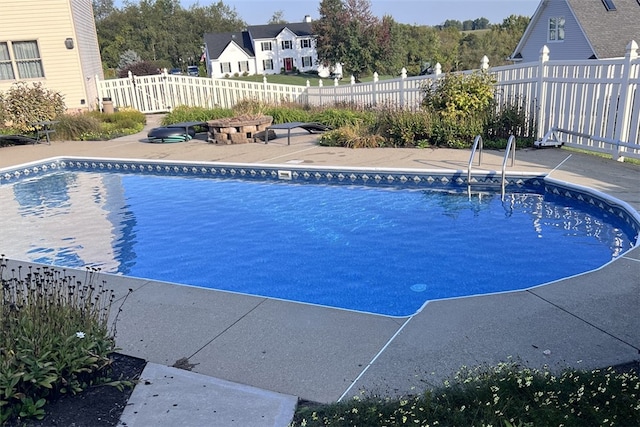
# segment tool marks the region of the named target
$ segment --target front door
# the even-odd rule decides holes
[[[284,58],[284,66],[285,72],[290,72],[292,71],[294,66],[293,63],[293,58],[289,58]]]

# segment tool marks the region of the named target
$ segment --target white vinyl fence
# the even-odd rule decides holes
[[[494,75],[498,108],[507,105],[519,105],[537,126],[537,141],[554,140],[565,145],[594,151],[610,153],[615,158],[629,157],[640,158],[640,62],[637,42],[631,41],[624,57],[602,60],[550,61],[547,46],[543,48],[538,62],[489,68],[487,58],[483,58],[481,69]],[[347,84],[315,87],[275,84],[268,83],[265,75],[261,83],[165,74],[109,80],[97,80],[99,99],[111,99],[115,107],[132,107],[146,113],[167,112],[179,105],[229,108],[242,100],[250,99],[273,103],[295,103],[318,106],[345,103],[370,107],[381,106],[410,109],[419,108],[425,81],[441,76],[438,66],[434,75],[407,77],[404,69],[398,79],[378,81],[376,74],[372,82]]]

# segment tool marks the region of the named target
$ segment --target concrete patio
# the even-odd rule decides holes
[[[117,276],[106,276],[105,280],[122,298],[130,287],[133,291],[124,302],[118,321],[117,343],[123,353],[143,358],[160,366],[170,366],[184,357],[194,366],[192,372],[264,391],[272,406],[260,417],[236,425],[287,425],[296,398],[329,403],[365,392],[397,395],[413,393],[431,384],[438,385],[461,367],[497,363],[513,357],[532,367],[591,369],[640,359],[640,250],[639,246],[601,269],[525,291],[431,302],[413,317],[395,318]],[[283,136],[266,144],[216,145],[199,139],[175,144],[153,144],[141,142],[146,133],[104,142],[54,142],[50,145],[4,147],[0,151],[0,168],[58,156],[76,156],[276,164],[295,164],[466,170],[470,152],[444,149],[346,149],[321,147],[316,144],[318,136],[296,129],[291,132],[291,146]],[[640,166],[560,149],[518,150],[514,170],[541,172],[562,180],[597,189],[640,209]],[[147,425],[159,407],[144,403],[152,401],[134,393],[132,409],[122,415],[127,425]],[[503,152],[485,151],[481,169],[500,170]],[[239,415],[245,410],[248,401],[230,397],[227,408],[236,407]],[[166,412],[161,421],[152,425],[176,425]],[[173,414],[194,409],[186,405],[170,408]],[[155,126],[160,116],[150,116],[148,128]],[[227,425],[228,420],[208,425]]]

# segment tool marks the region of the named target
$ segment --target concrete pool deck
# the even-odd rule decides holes
[[[142,376],[152,384],[138,384],[121,420],[128,426],[165,425],[206,425],[287,426],[297,398],[326,403],[366,392],[395,395],[413,393],[454,374],[460,367],[488,364],[514,359],[534,368],[546,365],[553,369],[572,367],[588,369],[640,360],[640,248],[636,248],[615,261],[595,271],[525,291],[431,302],[420,313],[408,318],[394,318],[117,276],[106,276],[107,283],[122,297],[130,287],[133,291],[124,302],[118,321],[117,343],[123,353],[143,358],[152,363]],[[4,147],[0,149],[0,168],[58,156],[77,156],[280,164],[418,168],[467,170],[469,150],[427,149],[370,149],[356,150],[316,146],[317,135],[294,129],[290,147],[282,134],[268,144],[216,145],[199,140],[170,144],[152,144],[139,141],[146,133],[104,142],[54,142],[50,145]],[[640,167],[561,149],[518,150],[514,170],[549,173],[554,178],[597,189],[640,209]],[[504,152],[485,150],[481,169],[500,170]],[[167,368],[185,357],[193,367],[191,372]],[[155,126],[159,117],[150,115],[148,128]]]

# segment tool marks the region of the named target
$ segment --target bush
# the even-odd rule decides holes
[[[299,108],[294,107],[282,106],[273,106],[275,107],[266,108],[265,114],[273,117],[273,123],[303,122],[307,122],[312,121],[311,116],[309,112]]]
[[[327,108],[311,114],[311,121],[318,122],[336,129],[345,126],[355,126],[361,124],[368,126],[373,126],[376,121],[376,113],[369,111],[358,111],[354,109],[346,108]]]
[[[165,116],[162,121],[162,125],[167,125],[175,123],[195,121],[204,122],[211,120],[231,117],[235,116],[233,110],[222,108],[216,108],[210,109],[199,107],[178,106]]]
[[[385,137],[387,144],[396,147],[424,147],[433,143],[433,124],[432,113],[421,111],[414,112],[410,111],[394,110],[386,110],[379,113],[379,117],[377,125],[379,132]]]
[[[556,376],[547,370],[530,369],[514,363],[503,363],[493,367],[464,368],[450,381],[446,381],[444,386],[417,395],[394,399],[371,396],[334,404],[299,407],[291,426],[403,426],[407,425],[480,426],[596,426],[611,425],[640,426],[640,379],[637,373],[617,373],[613,369],[586,371],[567,370]]]
[[[58,92],[47,89],[40,83],[33,83],[32,85],[22,82],[18,82],[13,84],[5,93],[0,96],[0,117],[4,120],[0,123],[0,127],[4,126],[12,129],[19,133],[28,133],[34,130],[30,123],[39,121],[52,120],[63,114],[66,108],[64,103],[63,96]]]
[[[7,271],[7,260],[0,256],[0,353],[0,425],[13,418],[43,417],[45,403],[62,394],[76,394],[101,378],[111,362],[108,356],[115,348],[114,336],[107,327],[111,305],[114,300],[114,293],[106,289],[103,283],[96,283],[96,270],[88,270],[84,283],[71,276],[46,268],[29,268],[24,272],[21,266],[16,270]]]
[[[492,114],[488,120],[486,132],[487,137],[491,139],[506,139],[511,135],[526,139],[531,145],[536,135],[536,126],[532,117],[527,117],[526,113],[525,104],[526,100],[514,100],[498,106],[497,111]]]
[[[457,74],[448,74],[441,78],[431,80],[422,88],[423,98],[422,105],[425,110],[434,114],[433,141],[435,145],[456,148],[468,148],[472,143],[475,136],[483,133],[490,116],[490,112],[494,103],[494,95],[493,80],[491,76],[483,72],[477,72],[469,75]]]
[[[99,133],[101,129],[101,121],[92,115],[85,113],[79,114],[64,114],[58,117],[59,122],[56,127],[55,139],[64,140],[78,140],[82,139],[82,136],[91,133]]]
[[[349,124],[327,132],[320,136],[319,144],[323,146],[337,146],[349,148],[374,148],[383,147],[385,142],[383,137],[375,133],[367,126],[361,122],[354,124]]]

